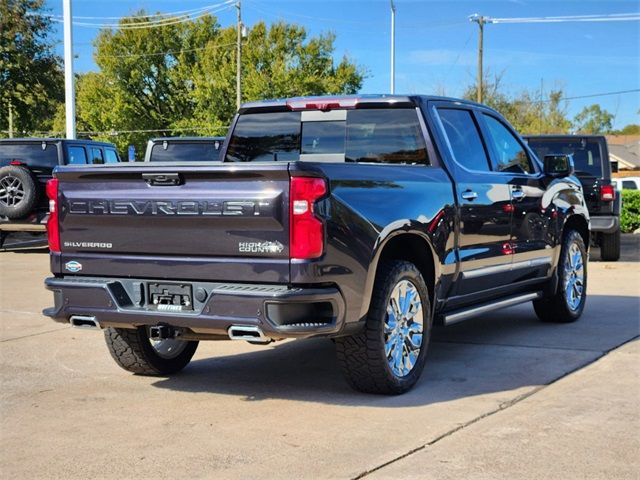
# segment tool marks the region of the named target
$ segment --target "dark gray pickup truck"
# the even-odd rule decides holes
[[[492,310],[532,301],[537,314],[543,321],[570,322],[580,318],[586,299],[589,218],[579,181],[574,176],[570,156],[551,155],[541,162],[497,112],[478,104],[437,96],[377,96],[301,98],[245,104],[239,111],[222,148],[220,164],[181,162],[91,167],[60,166],[48,186],[51,205],[49,232],[52,277],[45,280],[56,304],[43,312],[57,321],[78,327],[103,329],[112,356],[122,368],[139,374],[168,375],[187,366],[200,340],[242,340],[261,344],[281,339],[322,336],[334,339],[339,361],[349,383],[360,391],[395,394],[411,389],[423,371],[433,322],[449,325]]]

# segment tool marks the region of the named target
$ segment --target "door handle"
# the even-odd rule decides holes
[[[513,190],[512,192],[512,196],[514,200],[521,200],[526,197],[526,193],[522,190],[518,189],[519,190]]]
[[[461,195],[463,199],[471,201],[476,199],[478,196],[478,194],[474,191],[468,190],[464,192]]]

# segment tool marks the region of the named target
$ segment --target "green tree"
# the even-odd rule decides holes
[[[597,103],[583,108],[583,110],[575,116],[573,126],[576,133],[587,134],[605,134],[610,132],[612,128],[612,124],[614,116],[606,110],[601,108]]]
[[[100,71],[79,76],[77,88],[78,131],[101,132],[162,129],[162,132],[136,132],[116,135],[102,134],[91,137],[113,141],[121,148],[132,142],[140,151],[150,136],[192,134],[225,134],[236,108],[235,80],[236,76],[236,27],[221,28],[214,16],[204,16],[195,21],[153,28],[102,30],[95,41],[95,59]],[[333,35],[308,38],[304,28],[279,22],[268,27],[261,22],[252,27],[243,43],[242,65],[243,81],[243,101],[297,95],[343,93],[355,93],[361,86],[364,74],[360,68],[345,58],[338,62],[333,61]],[[142,13],[123,19],[121,25],[154,19]]]
[[[58,104],[63,100],[63,74],[61,68],[61,60],[53,51],[53,44],[49,39],[52,29],[51,21],[45,16],[44,0],[0,0],[0,130],[6,135],[9,129],[9,117],[12,116],[14,132],[31,132],[37,130],[49,130]]]
[[[564,94],[561,89],[550,91],[546,99],[541,100],[538,92],[532,92],[525,89],[514,95],[506,93],[502,87],[502,74],[486,75],[483,84],[483,103],[501,113],[514,127],[517,131],[523,134],[536,134],[567,133],[572,125],[566,115],[566,106],[562,100]],[[463,98],[472,100],[476,99],[477,86],[475,84],[467,87],[463,94]]]
[[[640,125],[638,124],[629,124],[619,130],[611,132],[612,133],[618,135],[640,135]]]

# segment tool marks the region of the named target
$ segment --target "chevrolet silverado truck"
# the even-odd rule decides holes
[[[620,194],[617,190],[611,175],[612,171],[606,138],[600,135],[533,135],[524,137],[530,147],[540,158],[550,154],[572,155],[573,159],[576,177],[581,181],[586,204],[589,211],[591,222],[591,241],[593,246],[599,246],[601,259],[605,261],[616,261],[620,259],[621,241],[621,233],[620,220],[622,199]]]
[[[433,323],[449,325],[482,313],[530,301],[543,322],[573,322],[581,316],[586,300],[589,215],[569,156],[551,155],[541,162],[500,114],[479,104],[436,96],[376,96],[314,97],[250,103],[240,107],[223,146],[220,163],[166,162],[58,168],[48,186],[51,208],[49,231],[52,277],[45,280],[55,304],[43,312],[54,320],[77,327],[103,330],[108,348],[118,366],[142,375],[170,375],[187,366],[201,340],[241,340],[259,344],[290,338],[325,337],[333,339],[340,364],[349,384],[362,392],[397,394],[410,390],[424,369]]]

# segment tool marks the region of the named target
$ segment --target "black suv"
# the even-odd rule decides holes
[[[53,169],[59,165],[84,164],[90,165],[110,163],[116,163],[121,161],[114,144],[85,140],[70,140],[53,138],[0,139],[0,246],[8,231],[27,231],[36,232],[45,230],[48,202],[45,192],[45,186],[48,179],[52,178]]]
[[[161,137],[149,140],[145,155],[145,162],[188,161],[218,161],[220,151],[226,137]]]
[[[621,200],[611,179],[611,168],[606,138],[602,136],[586,135],[545,135],[541,136],[526,136],[529,145],[541,160],[547,155],[558,154],[572,155],[575,167],[575,174],[582,183],[586,203],[589,210],[593,244],[600,247],[602,260],[609,261],[617,261],[620,256],[620,222]]]

